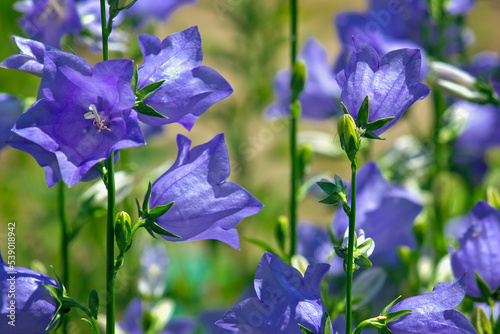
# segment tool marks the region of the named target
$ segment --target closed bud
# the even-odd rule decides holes
[[[292,74],[291,78],[290,87],[292,94],[292,101],[293,101],[297,100],[300,94],[303,90],[305,85],[306,77],[306,66],[304,62],[302,61],[297,61],[294,65],[292,69]]]
[[[115,225],[115,235],[118,248],[122,253],[126,252],[130,244],[131,230],[131,219],[128,213],[123,211],[116,214]]]
[[[351,161],[354,161],[360,147],[360,137],[356,125],[354,118],[350,114],[345,114],[340,117],[337,125],[338,129],[338,132],[342,148],[346,153],[348,157]]]
[[[492,186],[488,186],[486,192],[486,198],[488,203],[493,207],[497,209],[500,209],[500,194],[498,188]]]
[[[123,10],[130,8],[138,0],[108,0],[108,4],[109,4],[111,9],[120,11]]]

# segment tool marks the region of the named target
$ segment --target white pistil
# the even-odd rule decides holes
[[[98,114],[96,106],[92,103],[89,107],[90,112],[84,114],[84,118],[87,119],[93,119],[93,125],[97,127],[98,128],[98,132],[101,132],[101,130],[105,130],[112,131],[104,124],[105,120],[102,120]]]

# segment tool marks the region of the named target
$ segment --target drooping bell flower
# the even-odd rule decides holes
[[[257,297],[249,298],[244,300],[226,312],[216,324],[222,328],[239,333],[265,333],[302,334],[299,324],[315,333],[324,333],[324,326],[326,315],[326,309],[321,298],[320,285],[329,268],[328,264],[316,264],[308,266],[304,276],[295,268],[285,263],[278,256],[265,252],[256,270],[254,285]]]
[[[451,334],[466,334],[477,333],[471,323],[461,312],[454,310],[462,301],[465,297],[467,285],[466,276],[462,275],[458,280],[441,283],[435,286],[432,292],[426,293],[422,295],[406,298],[389,309],[387,313],[403,310],[411,310],[413,311],[389,323],[388,328],[395,334],[420,333]]]
[[[15,141],[14,147],[32,154],[41,166],[51,165],[52,174],[58,174],[69,187],[87,179],[88,173],[92,173],[96,164],[110,157],[112,152],[145,144],[135,111],[131,109],[135,103],[135,95],[130,85],[133,73],[133,61],[124,59],[116,59],[97,63],[93,68],[82,58],[63,52],[52,51],[45,53],[44,71],[39,92],[39,100],[21,115],[13,129],[16,135],[24,139]],[[55,184],[53,180],[46,179],[50,187]],[[40,147],[46,152],[40,152]]]
[[[24,14],[19,20],[19,23],[24,32],[30,37],[45,44],[60,48],[60,41],[64,34],[78,34],[81,30],[81,26],[80,19],[77,13],[74,0],[26,0],[15,3],[14,8],[18,11]]]
[[[307,72],[304,89],[299,96],[299,101],[301,102],[302,112],[301,114],[304,119],[317,120],[325,119],[340,113],[340,107],[338,101],[340,94],[340,89],[335,80],[335,75],[331,66],[328,62],[327,52],[324,48],[316,39],[310,38],[305,43],[298,58],[305,62]],[[274,92],[277,101],[270,105],[266,110],[266,116],[271,117],[282,117],[290,114],[290,102],[291,98],[290,85],[290,70],[282,70],[275,76],[274,87]]]
[[[57,282],[53,279],[45,275],[26,268],[12,266],[4,262],[0,254],[0,301],[1,311],[0,332],[14,334],[35,334],[48,333],[47,327],[56,313],[58,308],[58,302],[42,284],[57,286]],[[10,262],[10,256],[6,259]]]
[[[170,241],[180,241],[210,239],[220,240],[235,248],[239,248],[239,241],[238,232],[234,227],[245,217],[258,213],[263,205],[252,195],[238,184],[226,181],[230,173],[229,159],[223,133],[219,134],[207,143],[191,148],[191,140],[181,134],[177,136],[178,156],[172,167],[153,183],[149,204],[151,208],[175,202],[167,213],[157,219],[156,223],[169,232],[181,237],[179,238],[161,236]]]
[[[476,272],[489,287],[493,291],[500,287],[500,255],[498,251],[500,248],[500,212],[496,209],[492,207],[486,202],[480,201],[474,207],[470,213],[465,217],[466,231],[464,235],[459,239],[460,245],[456,252],[452,252],[451,261],[453,271],[456,277],[460,276],[465,272],[467,276],[467,294],[474,297],[481,297],[482,295],[479,289],[475,275]]]
[[[138,284],[139,293],[149,299],[157,299],[161,297],[165,291],[166,287],[166,278],[168,266],[170,260],[165,248],[164,244],[158,243],[154,245],[146,245],[141,256],[141,269]]]
[[[199,116],[215,103],[229,96],[233,91],[230,85],[221,75],[211,68],[201,65],[202,61],[201,38],[197,27],[192,27],[183,31],[170,35],[162,41],[154,36],[145,34],[139,35],[139,43],[145,62],[139,67],[138,90],[150,84],[164,80],[166,80],[157,91],[143,101],[168,118],[153,117],[140,114],[139,120],[150,125],[160,125],[178,123],[190,130]]]
[[[380,59],[377,53],[372,47],[365,43],[353,38],[354,50],[345,69],[337,74],[337,81],[342,90],[340,100],[354,118],[357,118],[358,112],[365,98],[369,96],[369,112],[368,121],[373,122],[380,119],[394,117],[389,123],[372,132],[378,136],[394,125],[408,108],[417,100],[425,98],[431,92],[427,86],[419,82],[421,62],[421,54],[419,49],[401,49],[389,52]]]

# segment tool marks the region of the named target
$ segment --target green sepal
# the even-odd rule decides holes
[[[391,122],[394,118],[394,116],[391,117],[379,119],[373,122],[367,123],[365,129],[368,131],[374,131],[381,128]]]
[[[476,307],[473,311],[471,317],[471,322],[478,334],[494,334],[493,329],[487,315],[486,314],[483,308],[479,307]]]
[[[386,314],[385,315],[387,319],[386,320],[386,324],[387,324],[407,314],[412,312],[412,310],[408,309],[402,309],[404,310],[400,310]]]
[[[138,65],[136,65],[134,69],[133,75],[131,83],[131,86],[135,95],[137,95],[138,77]]]
[[[340,245],[342,246],[334,246],[334,251],[335,253],[339,258],[346,259],[347,255],[347,250],[344,246]]]
[[[373,266],[371,261],[365,256],[363,255],[359,255],[354,261],[355,264],[362,268],[370,268]]]
[[[323,326],[324,330],[324,334],[331,334],[332,332],[332,326],[330,316],[326,313],[324,313],[325,319]]]
[[[357,121],[358,126],[364,129],[368,125],[369,111],[369,96],[367,95],[364,100],[358,112]]]
[[[146,231],[155,239],[157,239],[157,238],[152,229],[151,230],[151,226],[145,226]]]
[[[141,101],[137,101],[133,108],[133,109],[142,114],[149,116],[161,118],[168,118],[168,117],[158,112],[152,107]]]
[[[142,102],[158,90],[165,81],[166,80],[160,80],[162,81],[155,82],[148,85],[147,85],[138,91],[137,90],[136,96],[137,100]]]
[[[344,114],[347,115],[349,115],[349,112],[347,108],[343,103],[344,102],[341,102],[341,106]]]
[[[279,254],[279,253],[274,250],[273,247],[266,242],[264,241],[248,237],[244,237],[244,240],[253,244],[259,247],[265,251],[276,255]]]
[[[148,212],[149,210],[149,203],[150,197],[152,190],[152,184],[150,181],[148,184],[148,188],[143,201],[142,208],[143,212]]]
[[[152,223],[152,224],[148,226],[150,227],[152,231],[158,234],[166,236],[180,239],[181,237],[172,233],[169,232],[160,226],[156,223]]]
[[[275,228],[275,236],[279,247],[282,252],[285,253],[286,246],[287,242],[288,232],[288,225],[289,225],[287,217],[283,216],[279,216],[277,220]]]
[[[98,313],[100,305],[99,298],[98,294],[96,290],[92,290],[89,296],[89,308],[90,312],[95,319],[97,320],[98,316]],[[92,324],[91,325],[93,328]]]
[[[368,238],[361,244],[356,246],[356,252],[360,252],[358,253],[363,254],[365,253],[371,248],[373,243],[373,239],[369,238]]]
[[[136,202],[136,204],[139,216],[142,216],[143,212],[141,208],[140,204],[137,198],[135,198]]]
[[[58,306],[56,311],[53,317],[50,322],[47,326],[45,330],[48,331],[61,317],[61,313],[62,303],[61,298],[63,295],[63,291],[58,287],[48,284],[42,283],[42,284],[48,291],[57,301],[58,302]]]
[[[488,302],[492,300],[492,292],[490,288],[484,280],[475,272],[475,276],[477,284],[478,287],[484,299],[484,300]]]
[[[315,333],[303,326],[304,325],[299,324],[299,326],[303,334],[315,334]]]
[[[385,139],[378,136],[370,131],[366,130],[365,130],[362,135],[364,137],[370,139],[381,140],[385,140]]]
[[[399,296],[386,306],[382,311],[380,315],[386,315],[386,314],[391,307],[392,309],[393,305],[402,297],[401,295]]]
[[[340,200],[334,198],[330,196],[318,202],[320,203],[330,205],[338,205],[340,204]]]

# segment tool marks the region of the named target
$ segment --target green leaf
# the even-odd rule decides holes
[[[493,329],[487,315],[486,314],[483,308],[479,307],[478,307],[473,310],[471,317],[471,322],[478,334],[493,334]]]
[[[303,334],[315,334],[315,333],[303,326],[304,325],[299,324],[299,326]]]
[[[364,128],[367,126],[369,117],[369,96],[367,95],[364,100],[358,112],[357,123],[359,127]]]
[[[280,216],[277,220],[275,228],[275,236],[279,247],[282,252],[285,253],[287,241],[288,233],[288,224],[289,226],[288,219],[284,216]]]
[[[316,183],[326,194],[331,195],[335,193],[337,189],[337,186],[329,181],[327,180],[322,181],[316,182]]]
[[[382,311],[380,315],[386,315],[387,311],[402,297],[401,295],[399,296],[386,306]]]
[[[158,112],[152,107],[141,101],[137,101],[133,108],[133,109],[142,114],[149,116],[161,118],[169,118],[164,115]]]
[[[330,196],[318,202],[321,203],[329,205],[336,205],[340,204],[341,201],[339,199],[332,196]]]
[[[394,118],[395,117],[387,117],[389,118],[385,118],[379,119],[373,122],[367,123],[366,128],[366,130],[370,131],[374,131],[381,128],[391,122]]]
[[[152,220],[154,221],[168,212],[174,203],[175,202],[172,202],[165,205],[157,206],[152,209],[148,212],[148,216],[147,221]]]
[[[137,94],[138,78],[138,65],[136,65],[134,69],[133,77],[132,78],[131,86],[133,90],[134,94],[138,95]]]
[[[409,313],[413,311],[408,309],[404,309],[402,310],[401,310],[389,313],[385,315],[387,317],[386,324],[387,324]]]
[[[370,268],[372,267],[372,263],[366,256],[362,255],[361,255],[354,260],[355,264],[362,268]]]
[[[162,81],[155,82],[144,87],[138,91],[137,91],[136,95],[138,100],[142,102],[158,90],[165,81],[166,80],[160,80]]]
[[[96,319],[98,318],[99,305],[100,303],[98,294],[96,290],[92,290],[89,296],[89,309],[93,317]]]
[[[172,233],[169,232],[160,226],[156,223],[154,223],[148,226],[149,227],[150,227],[152,231],[153,231],[158,234],[166,236],[180,239],[181,237]]]
[[[490,288],[484,280],[475,272],[475,276],[477,283],[479,289],[485,301],[487,301],[491,300],[492,292]]]
[[[325,313],[324,316],[326,316],[325,318],[324,327],[324,334],[330,334],[332,333],[331,320],[328,314]]]
[[[149,213],[149,202],[152,189],[152,185],[151,182],[149,182],[147,191],[143,201],[142,208],[143,211],[147,213],[148,211]]]
[[[375,134],[370,131],[366,130],[365,130],[362,135],[364,137],[370,139],[380,140],[384,140],[386,139],[382,138]]]

